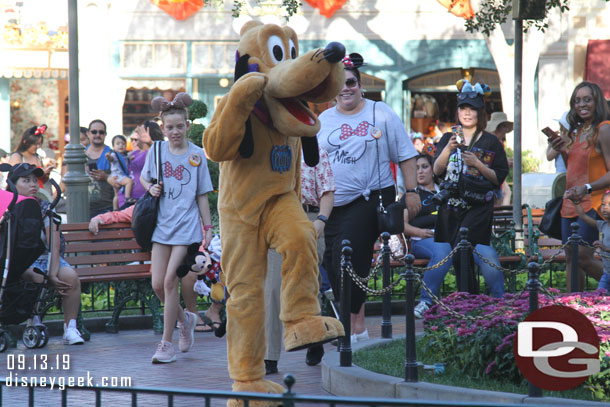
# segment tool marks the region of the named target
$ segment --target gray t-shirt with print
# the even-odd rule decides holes
[[[597,220],[597,226],[602,235],[602,239],[601,240],[603,245],[610,248],[610,225],[607,221],[601,220]],[[603,268],[605,273],[610,273],[610,259],[602,255]],[[602,252],[607,256],[610,256],[610,253],[606,252]]]
[[[366,103],[362,110],[356,114],[346,115],[339,113],[335,107],[326,110],[320,115],[321,129],[317,135],[319,145],[327,151],[335,178],[336,187],[335,196],[335,206],[345,205],[362,196],[368,199],[370,191],[381,189],[394,185],[394,181],[390,167],[390,162],[397,164],[402,161],[415,157],[417,153],[400,119],[389,106],[382,102],[375,103],[365,98]],[[376,141],[372,134],[372,127],[378,128],[381,132],[381,137]]]
[[[197,202],[197,197],[213,190],[212,184],[207,165],[206,157],[203,150],[190,142],[186,153],[182,155],[175,155],[170,152],[168,142],[164,141],[161,145],[161,162],[163,190],[159,205],[157,224],[151,241],[169,245],[186,245],[202,241],[203,237]],[[145,180],[150,181],[157,176],[154,154],[155,146],[153,145],[148,151],[141,175]]]

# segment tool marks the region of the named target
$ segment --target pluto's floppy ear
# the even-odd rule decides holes
[[[252,156],[254,147],[253,144],[253,139],[251,121],[249,116],[245,123],[246,129],[238,150],[240,154],[244,158],[248,158]],[[249,58],[249,54],[244,54],[243,56],[239,56],[236,62],[234,76],[234,80],[235,82],[244,75],[249,72],[248,62]]]
[[[317,137],[301,137],[302,147],[304,158],[305,163],[310,167],[314,167],[318,164],[319,160],[319,151],[318,146]]]

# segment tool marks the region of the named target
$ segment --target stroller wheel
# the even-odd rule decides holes
[[[0,353],[5,351],[7,349],[8,345],[6,336],[5,332],[1,332],[0,335]]]
[[[41,342],[42,336],[38,327],[33,326],[29,326],[25,328],[22,338],[24,345],[28,348],[32,349],[38,347],[39,343]]]
[[[39,348],[45,347],[49,340],[49,338],[48,331],[46,326],[39,326],[35,327],[39,330],[41,338],[40,343],[36,346]]]

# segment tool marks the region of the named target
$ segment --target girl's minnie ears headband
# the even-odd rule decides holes
[[[46,131],[47,129],[47,125],[45,124],[41,124],[43,125],[38,126],[34,133],[34,135],[43,135]]]
[[[359,53],[352,53],[344,57],[343,62],[345,68],[358,68],[365,65],[363,58]]]
[[[183,92],[179,92],[171,102],[166,100],[163,96],[157,96],[151,101],[151,105],[154,111],[163,112],[175,108],[184,109],[192,104],[192,100],[191,96]]]

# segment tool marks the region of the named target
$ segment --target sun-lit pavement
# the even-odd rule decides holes
[[[130,380],[131,387],[164,387],[188,389],[230,391],[232,382],[227,371],[226,338],[218,339],[211,333],[196,333],[196,343],[188,353],[178,353],[176,362],[163,365],[152,365],[151,358],[161,337],[150,330],[123,330],[117,334],[93,333],[90,341],[83,345],[69,346],[63,344],[61,337],[51,337],[48,345],[41,349],[26,349],[20,340],[17,348],[12,348],[0,355],[0,377],[5,378],[12,372],[14,378],[48,377],[55,379],[55,389],[62,379],[66,384],[70,377],[79,378],[85,382],[90,378],[94,385],[103,386],[103,380],[110,384],[121,384],[121,380]],[[285,373],[291,373],[297,380],[292,390],[298,394],[317,395],[328,395],[321,387],[321,366],[310,367],[305,364],[305,351],[282,353],[278,366],[280,373],[265,377],[281,384]],[[2,392],[2,406],[18,407],[27,405],[27,388],[4,388]],[[36,389],[34,406],[61,406],[61,392],[54,390]],[[68,391],[68,406],[84,406],[95,405],[95,392]],[[131,405],[131,396],[127,394],[102,393],[102,405],[123,406]],[[147,406],[167,405],[167,399],[150,395],[141,395],[137,397],[138,405]],[[367,317],[367,328],[371,337],[380,337],[381,317]],[[404,315],[392,318],[394,335],[404,334]],[[179,397],[175,397],[174,406],[202,405],[203,401]],[[328,343],[325,347],[326,353],[337,350]],[[212,405],[226,405],[225,400],[215,400]],[[421,321],[417,321],[417,329],[421,330]],[[20,361],[25,362],[25,367],[19,366]],[[177,345],[178,332],[174,336]]]

